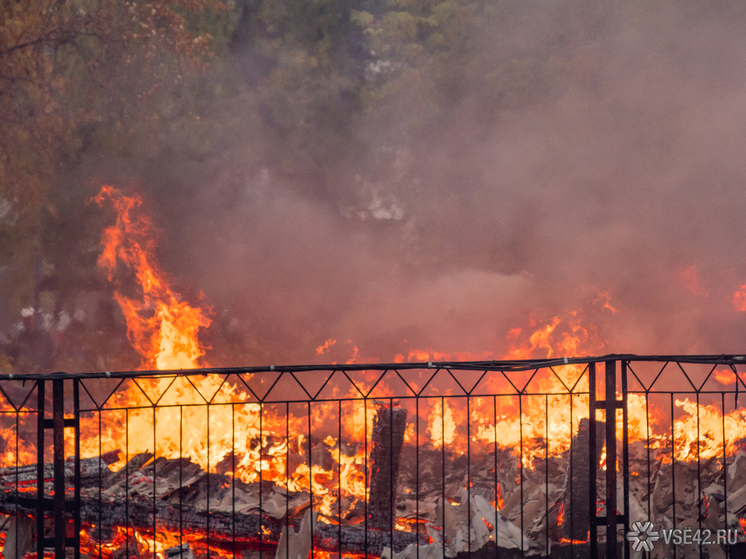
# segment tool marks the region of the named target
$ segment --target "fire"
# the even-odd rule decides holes
[[[562,320],[558,317],[554,317],[552,321],[544,325],[532,333],[528,340],[528,343],[520,346],[514,346],[504,359],[510,360],[529,359],[535,350],[540,349],[546,350],[546,357],[548,358],[552,356],[554,352],[554,348],[551,342],[551,335]]]
[[[475,439],[486,444],[497,443],[505,447],[519,449],[522,445],[524,467],[532,468],[535,460],[564,452],[569,449],[573,434],[577,432],[580,419],[588,414],[588,395],[570,396],[566,395],[569,386],[579,381],[578,390],[587,390],[587,378],[584,374],[584,366],[567,364],[533,378],[529,375],[516,375],[516,379],[531,383],[531,388],[527,391],[552,394],[548,396],[520,396],[520,409],[517,397],[499,398],[495,405],[498,409],[492,410],[489,399],[476,399],[471,415],[472,421],[477,427]],[[594,330],[582,326],[578,312],[572,312],[563,317],[556,316],[550,321],[535,326],[535,330],[522,343],[518,338],[520,334],[513,330],[509,336],[513,343],[507,354],[501,359],[518,360],[537,358],[548,358],[556,354],[571,357],[578,356],[586,350],[601,347]],[[575,411],[570,423],[570,397]],[[491,386],[496,393],[504,392],[496,386]]]
[[[95,538],[91,538],[89,534],[90,529],[95,528],[95,526],[82,529],[80,534],[81,550],[87,550],[91,556],[97,556],[111,558],[116,550],[120,549],[127,540],[127,531],[122,527],[115,527],[115,532],[114,536],[104,543],[99,544],[95,542]],[[132,534],[132,530],[130,530],[130,535]]]
[[[287,468],[289,454],[307,455],[310,449],[301,419],[278,414],[257,403],[250,403],[251,394],[217,374],[182,378],[140,379],[137,387],[115,393],[111,399],[112,405],[133,408],[126,418],[126,437],[118,422],[107,422],[99,439],[104,450],[127,448],[126,456],[148,451],[167,458],[187,457],[209,472],[232,453],[236,457],[232,473],[247,483],[265,480],[292,491],[312,491],[322,515],[333,516],[332,505],[337,498],[332,490],[339,485],[342,491],[358,498],[366,496],[364,468],[365,457],[361,449],[351,457],[342,452],[332,436],[325,440],[337,467],[329,470],[315,464],[310,468],[307,460],[289,472]],[[191,305],[172,289],[164,274],[155,264],[152,222],[141,210],[142,202],[138,196],[126,196],[113,187],[105,186],[93,200],[100,205],[108,202],[117,212],[116,224],[102,232],[102,252],[97,263],[116,286],[115,297],[125,317],[130,342],[142,357],[141,369],[171,370],[206,366],[203,360],[205,350],[198,340],[198,332],[211,324],[205,309]],[[363,432],[365,417],[362,406],[355,406],[350,429],[352,437]],[[206,406],[206,395],[215,395],[220,390],[230,401],[247,403],[230,406]],[[136,279],[138,298],[123,294],[122,275]],[[138,535],[142,544],[159,552],[174,542],[149,540],[143,535]],[[92,437],[82,448],[83,456],[96,456],[100,450],[97,437]],[[326,353],[337,341],[330,339],[317,349],[318,354]],[[269,436],[273,433],[285,433],[287,420],[290,439]],[[159,397],[168,387],[170,400],[161,402]],[[367,419],[372,422],[376,410],[370,408]],[[155,400],[171,406],[152,407]],[[154,421],[158,428],[157,435],[153,430]]]
[[[137,299],[125,295],[118,289],[113,294],[125,317],[130,342],[142,358],[141,368],[158,370],[196,368],[201,365],[199,361],[205,352],[198,342],[197,337],[199,329],[208,327],[211,322],[202,308],[191,306],[172,290],[163,274],[154,263],[154,243],[151,236],[153,227],[149,217],[137,211],[143,203],[138,196],[127,197],[111,186],[105,186],[93,199],[100,207],[107,201],[117,212],[117,223],[103,231],[101,243],[103,250],[98,260],[98,266],[106,272],[109,281],[114,281],[119,263],[135,276],[141,297]]]
[[[201,555],[199,552],[205,549],[204,534],[197,533],[187,530],[176,532],[159,529],[154,536],[151,529],[132,528],[126,529],[122,526],[113,526],[114,535],[105,542],[99,543],[94,535],[89,534],[96,528],[92,525],[83,528],[80,533],[81,551],[92,557],[100,557],[104,559],[114,559],[121,556],[123,552],[128,546],[130,557],[155,556],[163,559],[165,550],[184,544],[191,546],[197,555]],[[233,553],[217,547],[210,547],[210,557],[218,556],[226,558],[233,557]]]
[[[408,359],[410,361],[427,361],[429,358],[429,353],[424,351],[418,350],[413,350],[409,352]],[[403,355],[400,360],[403,361]],[[399,356],[396,357],[399,359]]]
[[[716,370],[713,374],[714,374],[715,379],[719,382],[723,384],[732,384],[737,382],[737,375],[733,372],[729,370],[719,371]]]
[[[316,348],[316,354],[318,355],[322,355],[330,350],[332,346],[336,344],[336,340],[329,338],[325,343],[321,345]]]
[[[581,392],[588,390],[586,365],[566,364],[536,373],[511,373],[515,386],[498,385],[499,376],[483,381],[486,388],[492,392],[505,394],[508,389],[523,392],[523,383],[529,383],[526,392],[543,394],[539,396],[520,395],[499,397],[493,402],[492,398],[473,397],[470,402],[471,442],[486,445],[494,445],[522,452],[524,468],[533,468],[535,461],[549,456],[556,456],[568,450],[582,418],[588,418],[588,395]],[[469,360],[483,360],[496,359],[513,360],[542,359],[558,355],[573,357],[600,351],[603,345],[594,329],[585,325],[581,311],[573,311],[545,322],[539,322],[532,318],[533,328],[521,341],[521,327],[510,330],[508,338],[512,345],[505,356],[469,356]],[[429,442],[437,449],[445,442],[449,452],[466,453],[467,442],[465,428],[467,417],[465,399],[452,398],[444,400],[443,406],[438,399],[427,406]],[[646,440],[654,424],[648,416],[644,394],[628,394],[628,429],[631,440]],[[415,357],[447,361],[455,360],[456,355],[431,351],[417,351]],[[617,431],[621,437],[623,425],[623,417],[620,409],[616,415]],[[576,396],[566,394],[573,385]],[[599,410],[599,420],[604,420],[603,410]],[[570,407],[571,399],[574,410],[571,417]],[[653,435],[652,443],[660,444]]]
[[[589,542],[590,538],[590,532],[588,536],[585,540],[577,540],[565,538],[560,538],[560,543],[567,544],[579,545],[586,544]]]
[[[599,297],[593,301],[596,303],[602,303],[602,310],[609,310],[612,314],[616,314],[617,309],[612,306],[610,300],[610,296],[608,291],[599,292]]]
[[[723,450],[723,423],[727,434],[726,447],[726,453],[733,453],[737,451],[734,442],[746,437],[746,410],[738,409],[724,416],[716,406],[698,405],[687,398],[683,400],[676,400],[675,405],[687,413],[674,423],[674,434],[676,458],[683,461],[690,460],[707,459],[722,456]],[[699,418],[699,428],[696,426]]]
[[[83,457],[99,456],[100,452],[124,448],[126,457],[145,451],[167,458],[188,457],[207,471],[216,472],[218,464],[231,457],[231,474],[247,483],[266,481],[294,492],[313,492],[313,507],[323,522],[340,522],[338,504],[342,495],[348,498],[348,510],[367,497],[365,441],[369,440],[376,411],[373,404],[353,401],[339,418],[346,446],[336,434],[312,442],[309,423],[322,424],[331,412],[324,403],[315,403],[297,415],[256,402],[250,391],[218,374],[149,380],[143,379],[112,396],[112,407],[131,408],[127,414],[112,411],[100,434],[96,430],[96,419],[85,425],[97,435],[83,439]],[[537,373],[528,372],[510,376],[514,386],[498,386],[500,374],[485,380],[486,388],[496,394],[512,394],[496,398],[475,396],[467,398],[441,398],[449,393],[445,390],[421,402],[420,414],[427,424],[426,435],[433,447],[452,453],[464,453],[470,443],[478,449],[509,448],[522,453],[524,468],[533,468],[535,462],[567,452],[583,418],[589,417],[588,376],[585,365],[565,364]],[[109,204],[117,211],[116,224],[103,231],[98,264],[116,288],[114,295],[124,314],[130,342],[142,358],[140,369],[187,369],[204,366],[205,347],[198,341],[199,332],[210,325],[207,309],[187,303],[173,288],[156,264],[152,222],[141,210],[142,202],[138,196],[127,196],[107,185],[93,200],[100,205]],[[487,351],[479,354],[413,349],[396,356],[395,361],[519,360],[590,355],[605,348],[594,328],[586,323],[580,310],[542,321],[532,317],[528,327],[514,327],[507,332],[508,351],[502,356]],[[713,406],[701,406],[684,398],[674,404],[684,412],[674,425],[676,460],[694,460],[720,456],[723,450],[722,424],[728,436],[726,451],[733,452],[733,441],[746,437],[746,411],[732,412],[725,417]],[[631,441],[652,439],[653,444],[665,444],[665,438],[656,439],[643,394],[628,394],[629,433]],[[180,543],[172,533],[151,535],[137,532],[120,534],[123,542],[129,537],[155,554]],[[311,446],[329,453],[330,462],[321,464],[311,460]],[[206,406],[206,402],[219,391],[236,404]],[[733,297],[737,310],[746,311],[746,284]],[[608,292],[601,292],[596,302],[614,314]],[[331,338],[316,348],[316,355],[326,355],[337,341]],[[714,373],[719,382],[738,382],[734,374],[727,371]],[[497,483],[494,508],[504,508],[501,486]],[[361,382],[373,382],[374,372],[358,371]],[[159,399],[167,388],[170,407],[156,406]],[[334,397],[361,397],[352,386],[347,394],[334,393]],[[622,413],[616,413],[617,433],[622,434]],[[358,346],[354,346],[350,364],[360,360]],[[135,280],[137,297],[124,283]],[[407,441],[415,441],[417,435],[408,427]],[[564,511],[561,506],[556,521],[563,524]],[[95,553],[107,556],[110,550],[95,548]],[[300,460],[291,470],[292,456]],[[526,392],[543,394],[529,397]]]
[[[456,438],[456,422],[454,421],[453,412],[446,399],[435,403],[433,410],[429,427],[432,443],[435,448],[440,448],[442,444],[451,445]]]

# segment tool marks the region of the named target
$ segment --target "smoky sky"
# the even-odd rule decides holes
[[[386,361],[410,349],[505,354],[511,329],[522,328],[523,335],[556,316],[595,329],[594,353],[718,353],[743,351],[744,315],[733,308],[733,294],[746,279],[743,218],[746,207],[746,43],[743,15],[730,2],[695,8],[661,3],[642,12],[619,10],[598,18],[591,2],[562,3],[549,1],[497,18],[474,37],[468,64],[448,69],[451,90],[439,90],[439,79],[412,81],[371,113],[357,116],[350,132],[358,149],[321,159],[318,175],[286,177],[246,147],[264,134],[254,106],[217,106],[210,115],[231,115],[217,132],[222,147],[206,163],[180,155],[158,161],[143,173],[145,183],[158,185],[154,198],[167,242],[161,250],[163,264],[183,284],[202,291],[217,320],[210,363],[224,365],[340,360],[350,358],[355,345],[362,356]],[[313,350],[330,338],[338,340],[331,353],[318,357]],[[234,337],[235,346],[221,354],[221,336]],[[426,76],[446,70],[434,63],[422,69]],[[241,64],[224,71],[239,82]],[[183,144],[191,139],[172,134],[167,141]],[[603,292],[616,312],[603,308]]]

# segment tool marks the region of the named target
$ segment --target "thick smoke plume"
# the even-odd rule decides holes
[[[212,119],[224,114],[225,123],[210,141],[212,151],[197,161],[179,146],[199,144],[188,129],[168,136],[175,154],[142,172],[144,183],[161,185],[154,195],[167,243],[162,250],[164,265],[185,283],[203,291],[215,310],[210,362],[219,365],[345,360],[354,357],[387,361],[416,349],[467,358],[502,357],[539,327],[560,318],[555,337],[580,325],[588,331],[579,353],[742,353],[745,315],[734,307],[734,294],[746,280],[743,218],[746,208],[746,40],[743,11],[730,2],[694,8],[692,3],[614,9],[601,15],[591,2],[544,2],[529,12],[499,13],[471,41],[476,46],[463,67],[426,66],[373,117],[358,114],[349,133],[353,147],[317,154],[312,166],[300,161],[298,175],[281,174],[274,163],[293,151],[269,140],[262,156],[248,150],[261,142],[269,127],[257,108],[235,100],[205,109]],[[222,80],[244,85],[251,52],[241,52]],[[319,356],[314,349],[330,338],[338,341]],[[387,60],[369,60],[371,79]]]

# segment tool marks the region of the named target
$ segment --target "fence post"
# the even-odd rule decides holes
[[[56,559],[64,559],[65,555],[65,467],[64,444],[64,380],[55,378],[52,382],[53,400],[53,427],[53,456],[54,478],[53,484],[54,490],[54,543]]]
[[[621,382],[622,400],[617,400],[616,360],[605,361],[605,399],[596,400],[596,370],[595,363],[589,363],[589,406],[590,434],[589,447],[592,454],[596,449],[596,421],[595,414],[597,409],[605,409],[606,473],[605,477],[606,497],[606,516],[598,516],[596,508],[597,493],[596,486],[598,465],[595,461],[589,472],[590,528],[589,534],[590,554],[591,559],[598,559],[597,528],[599,524],[606,526],[606,559],[618,559],[620,548],[617,539],[617,529],[619,524],[623,524],[625,536],[629,529],[629,502],[628,441],[627,379],[627,362],[622,360],[621,373]],[[622,450],[622,457],[624,465],[623,482],[623,514],[617,514],[617,470],[616,409],[623,409]],[[629,543],[625,538],[621,550],[623,556],[627,558],[631,555]]]
[[[606,420],[606,538],[606,559],[617,559],[617,543],[616,539],[617,525],[617,493],[616,480],[617,476],[616,469],[616,411],[617,407],[616,392],[616,361],[607,361],[605,365],[605,398]]]
[[[45,380],[38,380],[37,385],[37,493],[36,519],[37,529],[37,559],[43,559],[43,552],[45,545],[44,529],[45,511],[44,470],[45,420]]]
[[[588,488],[589,504],[589,539],[590,555],[591,559],[597,559],[598,555],[596,513],[596,503],[597,499],[596,488],[596,478],[598,465],[596,459],[597,454],[596,419],[596,363],[588,363],[589,387],[589,455],[590,459],[589,464]]]
[[[66,559],[66,547],[73,546],[75,551],[75,559],[80,559],[80,468],[80,435],[79,380],[73,380],[73,390],[74,418],[65,419],[65,401],[64,378],[53,378],[51,382],[52,386],[52,419],[46,419],[46,384],[48,380],[41,379],[37,381],[38,401],[37,432],[37,503],[36,507],[37,535],[37,559],[43,559],[45,547],[54,547],[56,559]],[[65,428],[74,428],[74,460],[73,479],[74,499],[71,503],[66,500]],[[45,492],[45,478],[48,474],[45,470],[45,430],[52,430],[52,453],[53,457],[51,477],[54,495],[52,499],[47,498]],[[45,516],[51,511],[54,521],[54,536],[50,538],[45,537]],[[67,513],[68,505],[72,505],[73,522],[75,534],[72,538],[67,538]]]
[[[627,377],[628,361],[621,361],[622,406],[623,428],[622,438],[623,482],[623,501],[624,511],[623,515],[624,531],[624,537],[623,542],[625,559],[630,557],[630,543],[626,536],[630,529],[630,493],[629,478],[630,474],[629,459],[629,438],[628,403],[628,394]]]

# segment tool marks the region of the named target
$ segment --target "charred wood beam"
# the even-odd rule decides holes
[[[153,458],[153,453],[145,452],[136,455],[130,459],[125,466],[116,472],[109,473],[107,469],[107,477],[101,481],[104,488],[108,488],[120,483],[140,469]]]
[[[407,415],[407,410],[393,407],[387,404],[378,406],[372,434],[371,443],[372,447],[370,457],[370,488],[368,508],[368,525],[373,528],[381,530],[392,530],[395,523],[396,489],[398,481]]]
[[[106,477],[110,475],[111,471],[108,465],[117,461],[117,456],[121,452],[117,450],[105,454],[100,457],[87,458],[80,460],[81,479],[83,486],[98,482],[100,475]],[[38,475],[38,465],[34,464],[24,466],[0,468],[0,490],[10,489],[16,486],[36,486]],[[72,483],[75,473],[73,460],[68,459],[64,461],[64,478]],[[43,466],[44,482],[51,482],[55,477],[55,468],[54,463],[48,463]]]
[[[605,438],[605,422],[596,421],[596,456],[591,459],[589,446],[590,434],[590,422],[586,417],[580,420],[578,433],[572,438],[570,460],[566,474],[563,501],[563,519],[560,528],[562,537],[576,541],[585,541],[588,537],[590,526],[590,505],[588,495],[588,480],[592,472],[591,468],[598,467]]]

